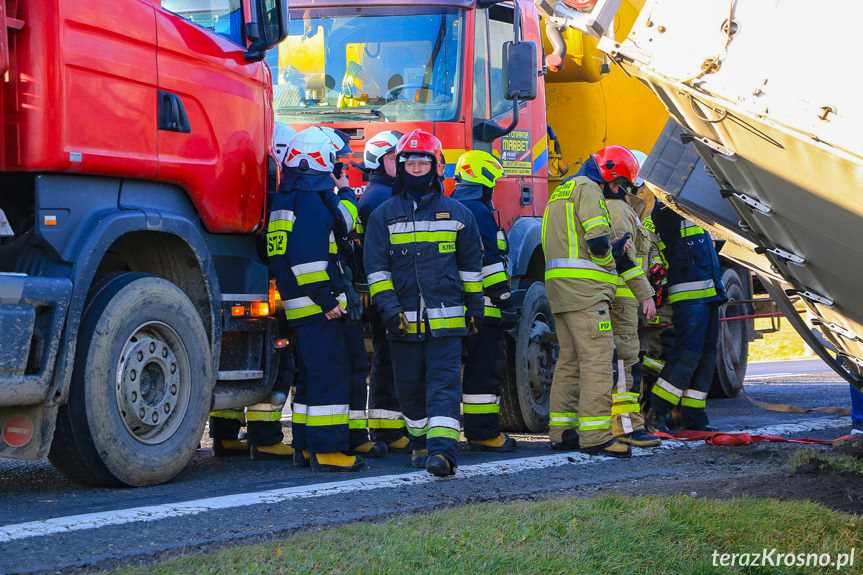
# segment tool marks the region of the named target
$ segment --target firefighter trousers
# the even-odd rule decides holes
[[[500,435],[500,425],[499,410],[501,388],[505,368],[504,333],[499,321],[484,321],[480,332],[464,339],[464,349],[465,355],[463,377],[462,406],[465,437],[469,440],[478,441],[496,438]]]
[[[397,393],[404,416],[413,451],[427,449],[429,456],[443,455],[453,464],[457,464],[457,446],[460,436],[461,364],[462,337],[434,337],[427,331],[424,341],[390,340]]]
[[[651,395],[651,406],[659,416],[666,416],[676,404],[681,406],[681,426],[688,428],[708,425],[709,421],[706,411],[706,400],[713,378],[717,357],[717,345],[719,330],[719,306],[714,303],[676,303],[672,305],[675,339],[659,378],[653,387]]]
[[[608,302],[601,302],[582,310],[554,314],[556,331],[560,348],[559,358],[556,364],[550,395],[550,424],[549,437],[551,442],[562,443],[565,430],[577,430],[581,447],[590,447],[602,444],[612,439],[611,411],[612,403],[610,384],[613,374],[614,341]]]
[[[644,428],[644,420],[640,407],[640,395],[642,379],[641,363],[639,362],[638,317],[639,303],[633,298],[615,298],[610,309],[617,363],[612,392],[612,432],[614,436],[621,436]]]
[[[350,447],[349,434],[352,371],[344,322],[340,320],[328,320],[321,315],[306,323],[296,326],[295,330],[298,349],[298,374],[293,406],[292,433],[292,445],[297,450],[306,450],[312,453],[331,453],[348,451]]]
[[[368,400],[368,394],[367,379],[369,371],[369,362],[365,347],[361,324],[343,318],[339,321],[343,326],[348,360],[350,365],[349,440],[351,448],[357,447],[369,442],[369,433],[366,407]]]
[[[386,329],[380,314],[375,307],[369,307],[366,314],[370,324],[372,334],[373,354],[369,379],[368,422],[371,435],[374,441],[390,443],[406,435],[406,430],[404,421],[396,392],[390,345],[386,335]]]

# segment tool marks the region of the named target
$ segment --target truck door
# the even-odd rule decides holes
[[[547,197],[547,155],[544,90],[541,82],[536,100],[519,103],[519,122],[513,131],[491,143],[474,139],[474,148],[490,151],[501,158],[507,177],[496,185],[495,204],[501,212],[501,220],[505,228],[509,228],[513,221],[520,215],[542,215]],[[503,43],[513,40],[514,9],[509,5],[497,4],[486,10],[476,10],[474,45],[473,124],[490,119],[503,126],[508,125],[512,118],[512,102],[504,99],[502,90],[504,69],[502,53]],[[521,2],[523,39],[541,45],[537,17],[532,5]]]
[[[155,177],[157,166],[155,118],[156,74],[156,36],[152,4],[144,2],[126,2],[121,4],[111,0],[94,0],[86,2],[59,2],[55,11],[45,8],[43,13],[34,12],[25,17],[30,22],[38,20],[38,26],[23,26],[15,60],[14,81],[22,83],[23,97],[16,106],[13,122],[24,122],[20,157],[21,165],[73,172],[133,175],[142,178]]]
[[[244,4],[241,0],[163,0],[156,19],[158,38],[159,179],[178,182],[196,205],[208,231],[226,233],[251,231],[261,218],[266,189],[266,158],[273,124],[267,120],[266,110],[271,107],[271,96],[265,101],[265,65],[245,61]]]

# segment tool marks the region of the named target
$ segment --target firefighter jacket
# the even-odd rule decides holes
[[[421,340],[425,337],[425,318],[433,336],[463,336],[467,333],[465,312],[478,319],[483,317],[481,241],[474,218],[462,204],[442,194],[439,189],[415,201],[406,192],[396,195],[375,209],[365,229],[364,259],[371,296],[385,323],[399,313],[404,313],[410,324],[406,339]]]
[[[559,313],[582,310],[603,301],[610,303],[615,294],[617,281],[616,266],[607,240],[605,253],[597,255],[590,251],[588,241],[605,236],[609,239],[612,233],[609,214],[604,201],[601,185],[583,170],[577,175],[569,178],[559,185],[549,199],[542,221],[542,243],[546,260],[545,280],[549,300],[553,313]]]
[[[332,181],[329,174],[322,175],[309,175],[288,171],[283,179],[270,211],[267,232],[267,253],[285,309],[287,318],[295,326],[319,317],[339,305],[346,306],[346,298],[338,264],[339,257],[334,233],[334,219],[325,203],[325,194],[332,194]]]
[[[673,304],[706,303],[727,301],[717,254],[711,237],[705,230],[684,218],[658,201],[652,212],[652,218],[660,244],[664,244],[663,253],[668,265],[667,269],[668,301]]]
[[[512,301],[509,296],[510,292],[510,284],[506,271],[508,248],[506,234],[498,224],[494,216],[495,210],[491,200],[491,196],[481,184],[461,182],[454,187],[451,197],[459,201],[470,210],[476,221],[483,245],[483,254],[482,265],[484,300],[484,318],[501,318],[500,309],[512,307]]]
[[[396,179],[385,174],[374,170],[369,177],[369,182],[359,201],[359,219],[356,230],[359,241],[358,257],[360,272],[354,278],[354,284],[358,292],[369,293],[363,259],[363,247],[365,240],[365,233],[364,226],[370,220],[372,212],[384,202],[392,197],[392,185]]]
[[[617,238],[627,233],[631,234],[633,248],[626,252],[623,260],[626,265],[618,267],[619,274],[618,278],[615,298],[618,302],[627,301],[641,302],[651,297],[655,293],[647,277],[647,267],[651,245],[648,231],[643,227],[634,210],[624,197],[628,194],[621,186],[617,194],[605,193],[606,205],[610,215],[613,237]]]

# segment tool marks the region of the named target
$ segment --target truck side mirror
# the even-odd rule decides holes
[[[276,46],[286,38],[289,30],[289,21],[288,0],[253,0],[253,6],[255,21],[247,23],[247,36],[252,42],[245,53],[245,59],[250,62],[255,62],[263,59],[267,50]]]
[[[533,42],[521,41],[517,43],[511,42],[505,42],[503,46],[503,77],[504,99],[509,100],[516,98],[520,100],[534,100],[537,96],[537,45]]]

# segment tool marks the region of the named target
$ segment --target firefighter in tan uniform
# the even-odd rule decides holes
[[[616,353],[615,377],[612,392],[612,432],[618,441],[635,447],[654,447],[660,445],[660,439],[646,432],[640,406],[642,372],[639,360],[638,317],[640,309],[649,322],[656,314],[653,297],[654,293],[646,274],[651,247],[650,233],[643,227],[629,200],[630,192],[623,186],[614,187],[606,185],[603,190],[614,236],[623,236],[627,234],[632,238],[634,249],[627,252],[618,264],[618,277],[615,296],[611,306],[611,317]],[[619,153],[623,154],[627,150],[621,149]]]
[[[553,449],[579,449],[585,453],[621,457],[631,457],[631,447],[615,440],[612,431],[612,404],[611,391],[614,342],[609,306],[615,294],[617,281],[615,256],[620,255],[631,241],[621,238],[611,244],[612,232],[609,215],[603,197],[603,188],[607,185],[631,184],[638,171],[637,161],[628,150],[612,147],[601,150],[587,161],[577,175],[563,182],[550,197],[543,219],[542,239],[546,262],[545,277],[549,301],[554,315],[560,350],[551,389],[549,438]]]

